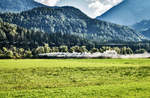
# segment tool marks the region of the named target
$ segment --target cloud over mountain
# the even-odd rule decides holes
[[[80,9],[81,10],[89,16],[93,18],[102,14],[114,6],[123,1],[121,0],[81,0],[83,1],[79,0],[34,0],[36,1],[49,6],[64,6],[68,5],[69,6],[73,6]]]
[[[89,4],[88,7],[94,9],[95,10],[93,14],[94,14],[94,18],[95,17],[102,14],[114,6],[123,1],[121,0],[88,0]]]

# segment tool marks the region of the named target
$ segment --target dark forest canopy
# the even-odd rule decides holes
[[[92,46],[91,47],[95,44],[91,41],[89,41],[81,37],[75,36],[77,35],[64,34],[57,32],[59,33],[47,33],[40,31],[28,30],[24,28],[18,26],[14,24],[10,24],[5,22],[0,22],[0,47],[8,47],[12,45],[16,46],[17,47],[30,48],[34,48],[46,44],[44,43],[48,43],[51,46],[56,46],[65,45],[69,46],[80,45]]]

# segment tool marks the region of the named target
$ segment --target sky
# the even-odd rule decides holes
[[[49,6],[71,6],[75,7],[79,9],[90,17],[93,18],[94,18],[101,15],[108,10],[114,6],[122,2],[124,0],[34,0],[36,1]]]

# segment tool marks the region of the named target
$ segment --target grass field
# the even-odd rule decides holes
[[[0,98],[150,98],[150,59],[27,59],[25,60],[0,60]]]

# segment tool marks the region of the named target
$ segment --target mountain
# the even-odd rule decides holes
[[[77,45],[82,46],[93,47],[94,43],[95,42],[90,41],[80,37],[73,35],[69,34],[55,33],[47,33],[39,31],[28,30],[24,28],[17,26],[17,25],[4,22],[0,21],[0,48],[5,47],[11,47],[11,45],[18,47],[27,48],[25,49],[32,48],[36,48],[36,47],[44,45],[44,43],[46,43],[50,45],[50,46],[54,46],[67,45],[68,47]]]
[[[150,7],[149,3],[150,5],[150,0],[124,0],[123,2],[112,8],[102,15],[96,18],[98,19],[108,21],[114,23],[125,25],[132,25],[138,22],[146,19],[150,19],[150,15],[149,11]]]
[[[150,27],[150,20],[143,20],[131,26],[136,30],[139,31],[145,31],[149,29]]]
[[[46,5],[43,5],[34,1],[35,0],[0,0],[0,12],[18,12],[27,10],[37,7],[41,7]]]
[[[22,12],[20,13],[4,13],[0,14],[0,18],[4,21],[10,23],[12,23],[25,28],[29,29],[40,30],[44,32],[51,33],[62,33],[67,34],[65,33],[77,35],[84,38],[99,42],[103,43],[108,42],[134,42],[141,41],[145,39],[142,35],[138,33],[126,26],[123,26],[107,22],[103,21],[100,21],[96,19],[92,19],[87,16],[79,10],[73,7],[70,7],[67,6],[63,7],[54,7],[56,8],[43,7],[35,8],[31,10]]]
[[[143,20],[139,22],[133,25],[132,24],[132,28],[136,30],[137,31],[141,32],[144,36],[150,38],[150,20]]]
[[[142,34],[146,37],[150,39],[150,27],[148,30],[142,31]]]

